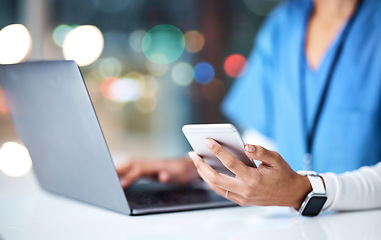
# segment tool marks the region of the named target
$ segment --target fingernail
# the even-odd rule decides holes
[[[188,152],[189,157],[194,161],[195,159],[195,153],[193,152]]]
[[[255,147],[252,145],[247,144],[245,147],[245,150],[248,152],[253,153],[255,151]]]
[[[168,183],[170,179],[170,174],[169,176],[168,172],[164,171],[160,171],[162,172],[159,172],[159,176],[158,177],[160,181],[160,182],[164,183]]]
[[[206,138],[205,143],[209,148],[212,148],[214,144],[214,141],[211,139],[207,139]]]

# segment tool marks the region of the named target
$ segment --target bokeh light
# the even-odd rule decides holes
[[[181,30],[174,26],[166,24],[162,24],[154,27],[149,30],[145,35],[142,42],[142,50],[145,56],[151,61],[158,64],[168,64],[173,62],[177,60],[182,54],[184,50],[185,46],[185,38]]]
[[[158,85],[157,80],[152,77],[148,77],[138,72],[129,72],[121,78],[113,77],[109,77],[103,80],[101,87],[101,92],[104,97],[115,102],[120,103],[134,102],[144,97],[152,97],[156,95]]]
[[[136,108],[139,112],[146,113],[150,113],[154,111],[156,109],[157,105],[157,99],[153,97],[149,97],[151,98],[142,98],[134,103]]]
[[[108,90],[111,100],[118,102],[123,103],[134,101],[140,99],[143,93],[143,87],[142,83],[134,79],[131,79],[123,78],[116,81],[112,82]]]
[[[254,13],[259,16],[268,16],[273,8],[283,0],[244,0],[244,2],[247,8]]]
[[[202,88],[202,92],[203,98],[213,102],[220,102],[223,97],[226,91],[226,87],[224,83],[219,79],[215,79],[209,84],[203,85]]]
[[[243,75],[247,68],[247,62],[245,57],[239,54],[232,54],[225,59],[224,65],[224,69],[227,75],[234,78]]]
[[[212,65],[206,62],[201,62],[196,65],[194,69],[194,77],[195,81],[201,84],[205,84],[209,83],[213,80],[215,75],[215,71]]]
[[[80,66],[85,66],[89,65],[98,59],[101,54],[103,50],[104,44],[104,39],[101,31],[97,27],[90,25],[84,25],[75,28],[69,32],[66,36],[64,40],[63,47],[63,52],[65,59],[70,60],[74,60]]]
[[[28,151],[25,147],[17,143],[13,142],[4,143],[0,149],[0,170],[7,175],[13,177],[18,177],[24,175],[29,172],[32,166],[32,162]]]
[[[118,59],[111,57],[109,58],[105,58],[100,60],[99,63],[99,71],[100,75],[104,78],[108,77],[115,76],[119,77],[122,71],[122,65]]]
[[[142,52],[142,42],[144,37],[146,33],[146,31],[142,30],[134,30],[130,35],[129,40],[129,44],[131,48],[132,49],[136,52]]]
[[[175,83],[181,86],[186,86],[190,85],[193,79],[193,67],[188,63],[182,62],[175,65],[172,70],[172,78]]]
[[[74,27],[65,24],[61,24],[54,29],[53,34],[53,40],[56,45],[60,47],[62,47],[64,40],[66,36]]]
[[[205,38],[201,32],[194,30],[190,30],[192,31],[187,31],[184,36],[185,36],[185,43],[186,43],[185,47],[186,51],[191,52],[189,53],[194,53],[198,52],[202,50],[205,44]]]
[[[6,103],[5,95],[2,89],[0,87],[0,115],[2,114],[6,114],[10,111],[9,110]]]
[[[143,81],[145,79],[145,75],[142,74],[142,73],[135,71],[131,71],[124,75],[124,78],[132,79],[140,81]]]
[[[158,91],[159,86],[158,81],[157,79],[151,76],[147,75],[145,76],[144,77],[143,83],[144,87],[144,90],[142,96],[142,97],[147,98],[151,98],[155,97]]]
[[[146,63],[146,67],[149,73],[154,76],[157,77],[165,75],[167,72],[169,67],[166,63],[165,65],[161,64],[157,64],[150,61],[147,61]]]
[[[109,100],[113,100],[113,96],[111,96],[111,94],[109,90],[111,85],[115,82],[119,80],[119,78],[114,76],[113,77],[109,77],[104,79],[101,84],[100,89],[100,91],[103,97]]]
[[[24,60],[28,57],[32,47],[32,39],[30,34],[27,28],[20,24],[14,24],[4,27],[0,32],[0,64],[12,64],[20,62]]]

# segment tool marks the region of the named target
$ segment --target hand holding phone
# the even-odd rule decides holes
[[[208,148],[205,144],[205,140],[209,138],[216,140],[219,143],[235,157],[241,161],[248,166],[252,167],[256,167],[253,161],[249,159],[246,155],[244,151],[244,143],[237,130],[234,125],[230,124],[192,124],[183,126],[182,130],[188,141],[192,147],[195,152],[204,159],[204,161],[217,171],[234,177],[234,174],[224,166],[221,162]]]

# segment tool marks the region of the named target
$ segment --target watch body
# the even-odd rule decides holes
[[[320,212],[324,205],[327,199],[327,197],[325,194],[321,194],[312,192],[308,194],[304,202],[303,202],[299,211],[299,214],[303,216],[317,216]]]
[[[299,209],[299,214],[303,216],[316,216],[319,214],[323,207],[327,199],[325,188],[322,180],[320,176],[313,172],[297,172],[302,175],[307,175],[308,178],[311,184],[313,191],[309,193]]]

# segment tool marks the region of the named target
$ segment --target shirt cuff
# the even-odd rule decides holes
[[[338,182],[337,177],[334,173],[323,173],[325,174],[320,174],[320,175],[324,180],[326,191],[327,200],[323,207],[322,211],[330,210],[332,209],[334,204],[335,198],[337,191]]]

